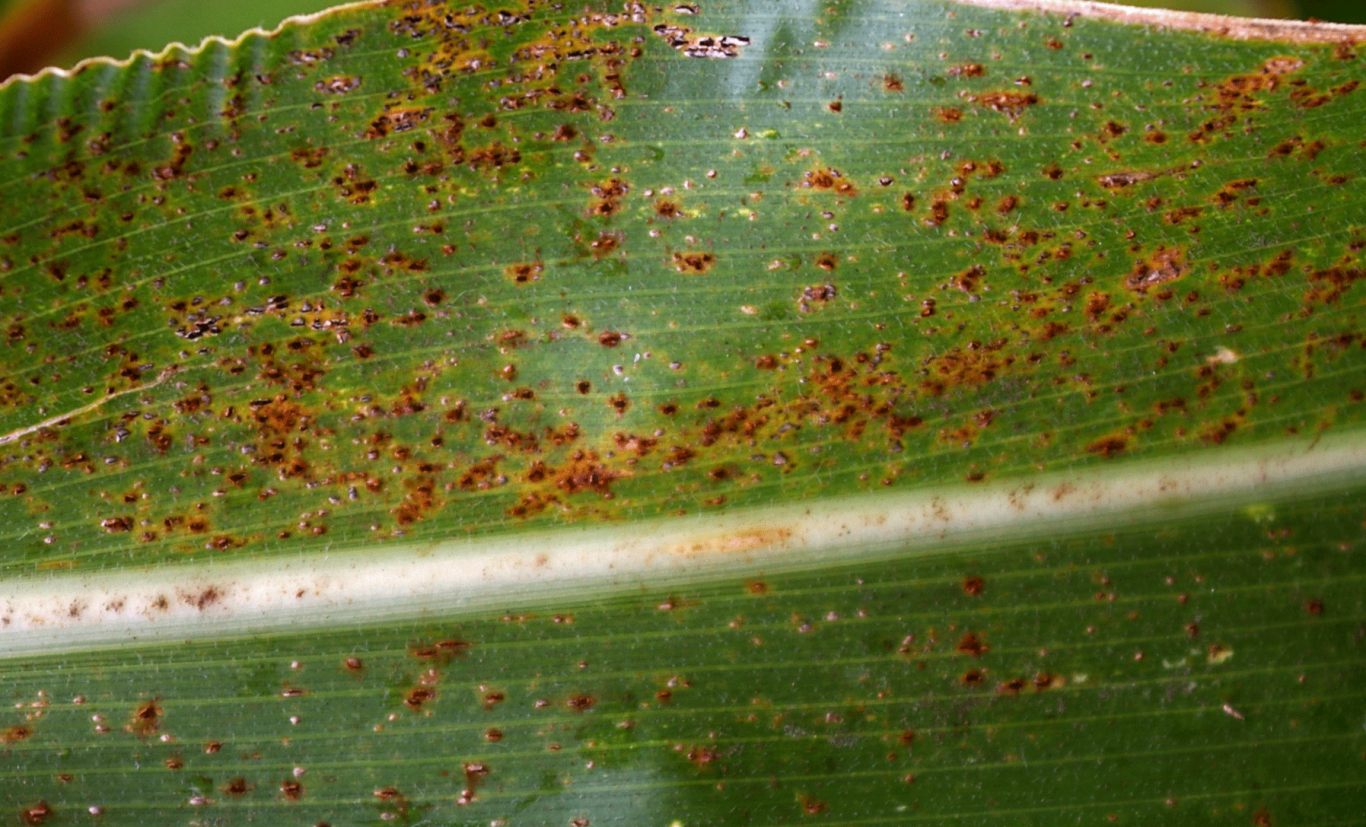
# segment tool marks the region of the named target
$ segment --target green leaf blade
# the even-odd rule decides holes
[[[166,819],[320,823],[895,823],[973,819],[1349,823],[1356,815],[1361,729],[1359,442],[1361,412],[1359,106],[1355,30],[1308,27],[1149,32],[1108,19],[937,4],[844,4],[812,12],[724,2],[704,7],[480,10],[360,4],[263,34],[12,83],[0,91],[0,314],[0,519],[5,667],[16,679],[6,806],[29,823]]]

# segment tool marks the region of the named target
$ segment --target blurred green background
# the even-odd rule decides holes
[[[254,26],[272,28],[288,16],[316,12],[336,3],[324,0],[0,0],[0,78],[16,72],[32,72],[47,65],[69,66],[86,57],[106,55],[123,58],[135,49],[156,50],[172,41],[193,44],[210,35],[231,36]],[[1161,7],[1255,17],[1308,18],[1345,23],[1366,23],[1366,0],[1130,0],[1133,5]]]

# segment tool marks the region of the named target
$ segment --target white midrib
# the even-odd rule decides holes
[[[1202,512],[1227,514],[1238,507],[1337,489],[1366,479],[1366,433],[1349,433],[1252,449],[1199,451],[1182,458],[1123,463],[1023,480],[824,500],[728,513],[405,546],[317,552],[291,557],[173,565],[88,574],[69,572],[12,579],[0,585],[0,655],[81,650],[137,643],[376,623],[435,616],[458,617],[493,610],[546,608],[646,587],[667,589],[688,582],[915,555],[930,556],[990,542],[1156,524]]]

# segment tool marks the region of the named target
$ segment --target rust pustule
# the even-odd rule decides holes
[[[1006,115],[1013,120],[1023,115],[1027,108],[1040,103],[1039,96],[1031,92],[997,91],[985,93],[975,96],[972,100],[980,106]]]
[[[716,261],[715,255],[709,252],[688,252],[686,253],[674,253],[672,257],[675,270],[681,273],[692,274],[702,274],[709,271]]]
[[[1185,251],[1181,248],[1159,246],[1155,252],[1146,259],[1136,263],[1130,273],[1124,280],[1124,286],[1134,292],[1143,293],[1156,286],[1181,278],[1189,268],[1185,261]]]
[[[149,700],[136,707],[128,724],[125,728],[129,732],[141,738],[151,737],[159,729],[164,712],[158,701]]]

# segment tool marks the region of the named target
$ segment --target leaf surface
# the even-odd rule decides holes
[[[358,4],[259,34],[17,81],[0,88],[0,577],[0,662],[17,704],[4,730],[4,806],[19,821],[357,823],[905,823],[921,820],[1346,823],[1359,816],[1363,754],[1361,534],[1362,250],[1360,29],[1106,11],[1087,17],[1058,4],[716,3],[701,6]]]

